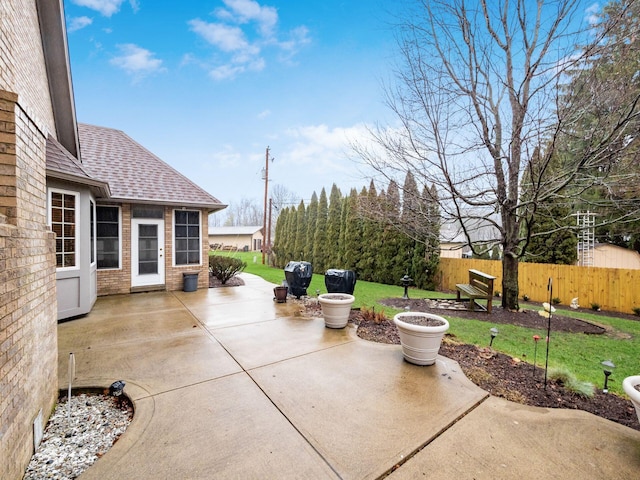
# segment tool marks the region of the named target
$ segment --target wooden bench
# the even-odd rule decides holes
[[[457,300],[460,301],[461,293],[464,293],[466,297],[469,297],[469,309],[473,311],[476,305],[481,309],[485,310],[489,313],[491,313],[493,294],[493,283],[496,277],[484,273],[470,268],[469,273],[469,284],[456,284],[457,294]],[[486,309],[481,305],[475,302],[476,299],[487,299],[487,305]]]

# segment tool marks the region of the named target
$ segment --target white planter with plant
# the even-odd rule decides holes
[[[640,422],[640,391],[636,390],[636,386],[640,387],[640,375],[634,376],[626,377],[623,381],[622,385],[625,392],[630,398],[635,408],[638,419]]]
[[[430,365],[434,364],[444,335],[449,328],[449,324],[447,320],[439,316],[422,312],[402,312],[394,316],[394,322],[398,328],[403,354],[406,361],[418,365]]]
[[[344,328],[348,323],[351,307],[355,300],[355,296],[344,293],[327,293],[318,296],[318,300],[321,306],[326,327],[335,329]]]

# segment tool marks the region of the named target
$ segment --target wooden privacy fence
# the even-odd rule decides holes
[[[544,302],[550,300],[547,288],[549,278],[553,279],[553,296],[560,299],[562,305],[568,305],[576,296],[581,307],[590,308],[593,303],[597,303],[604,310],[633,313],[633,308],[640,307],[640,270],[602,268],[520,262],[519,267],[519,294],[521,299],[526,294],[532,302]],[[498,261],[471,259],[441,258],[437,278],[440,290],[455,291],[457,283],[465,283],[468,278],[468,269],[475,269],[497,277],[494,283],[495,291],[502,291],[502,263]]]

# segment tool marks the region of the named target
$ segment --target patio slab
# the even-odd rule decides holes
[[[102,458],[82,475],[83,479],[159,478],[190,479],[232,478],[261,479],[269,478],[288,479],[310,478],[317,479],[334,479],[339,478],[324,461],[281,414],[246,374],[238,374],[158,395],[143,401],[153,405],[146,405],[146,411],[153,407],[153,415],[146,425],[131,425],[120,441]]]
[[[429,478],[437,472],[437,479],[456,480],[467,478],[481,479],[510,479],[535,480],[546,478],[579,479],[625,479],[638,478],[640,474],[640,432],[582,411],[561,409],[545,409],[516,404],[497,397],[490,397],[461,421],[455,424],[390,476],[390,480]]]
[[[274,304],[272,285],[248,274],[242,276],[247,286],[189,292],[164,292],[100,298],[88,316],[59,324],[59,385],[65,389],[69,351],[76,355],[76,387],[107,386],[118,378],[126,381],[125,393],[134,400],[136,412],[131,426],[110,451],[83,474],[81,478],[320,478],[373,479],[392,473],[389,478],[503,479],[576,478],[635,478],[640,470],[640,432],[583,412],[527,407],[492,397],[471,383],[462,373],[458,363],[440,356],[434,366],[420,367],[404,362],[400,346],[370,343],[356,337],[353,329],[327,330],[322,319],[300,318],[294,304]]]
[[[377,478],[430,441],[487,397],[487,393],[470,382],[462,373],[456,362],[440,357],[433,367],[418,367],[403,361],[400,346],[381,345],[359,340],[253,370],[249,373],[283,413],[344,479],[362,479]]]
[[[332,347],[341,344],[354,341],[354,337],[350,332],[351,328],[335,330],[326,328],[323,319],[295,318],[286,317],[269,321],[212,330],[213,335],[245,370],[251,369]]]
[[[107,386],[117,379],[135,383],[143,388],[150,395],[232,374],[242,371],[241,367],[231,358],[218,342],[209,335],[184,309],[170,310],[158,315],[152,320],[135,315],[120,316],[116,314],[113,319],[88,317],[64,323],[59,325],[59,355],[58,368],[60,388],[66,388],[68,381],[68,369],[69,353],[73,352],[76,363],[76,378],[85,386]]]

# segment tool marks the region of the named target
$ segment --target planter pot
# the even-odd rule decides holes
[[[640,384],[640,376],[632,376],[624,378],[622,386],[625,392],[630,398],[635,408],[638,419],[640,422],[640,391],[636,390],[635,386]]]
[[[277,303],[285,303],[287,299],[288,290],[288,286],[277,286],[273,288],[274,294],[274,296]]]
[[[398,328],[404,358],[407,362],[418,365],[430,365],[434,364],[440,347],[441,341],[445,333],[449,328],[449,324],[447,320],[442,317],[422,312],[403,312],[394,316],[394,322]]]
[[[341,293],[329,293],[319,295],[318,300],[321,306],[323,315],[325,322],[325,326],[329,328],[343,328],[347,325],[352,304],[354,303],[355,298],[353,295]]]

